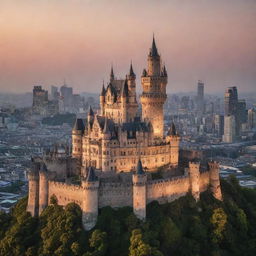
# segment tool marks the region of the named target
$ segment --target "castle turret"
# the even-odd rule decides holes
[[[94,118],[94,114],[93,110],[91,106],[89,106],[89,109],[87,117],[88,123],[88,124],[92,124]]]
[[[131,62],[130,67],[129,73],[126,77],[128,85],[130,96],[131,100],[129,101],[132,103],[136,103],[136,84],[135,79],[136,81],[136,76],[133,70],[133,67]]]
[[[173,167],[177,167],[179,162],[179,151],[180,137],[177,132],[174,124],[173,122],[167,134],[167,141],[171,142],[170,143],[170,166]]]
[[[137,165],[137,169],[135,174],[134,172],[132,179],[133,179],[133,211],[134,213],[139,219],[144,220],[146,217],[146,188],[147,176],[143,169],[142,163],[141,160],[139,160]]]
[[[110,169],[110,165],[109,167],[110,162],[109,141],[111,137],[111,134],[108,125],[108,120],[105,116],[105,121],[103,130],[102,143],[102,159],[101,164],[102,162],[102,168],[101,168],[103,172],[109,171]]]
[[[216,199],[221,200],[222,200],[222,196],[220,184],[219,171],[219,164],[216,162],[212,161],[208,163],[209,168],[210,184],[210,188],[213,195]]]
[[[83,227],[87,230],[91,230],[95,225],[97,221],[98,211],[98,196],[99,182],[93,167],[89,167],[88,172],[86,179],[82,181],[82,186],[84,190],[83,193],[83,198],[84,198],[82,206],[82,219]]]
[[[194,197],[196,201],[198,201],[200,196],[200,163],[196,162],[189,162],[189,170],[190,184],[192,196]]]
[[[143,90],[141,97],[142,111],[142,115],[143,119],[152,123],[155,138],[156,137],[163,137],[164,124],[163,105],[167,97],[166,93],[167,77],[167,71],[165,76],[163,76],[161,70],[161,59],[156,46],[154,36],[151,48],[148,57],[148,70],[143,72],[141,79]]]
[[[32,165],[30,170],[28,174],[28,180],[29,190],[28,197],[27,212],[30,212],[31,216],[38,216],[39,204],[39,177],[40,163],[36,162],[32,159]]]
[[[129,92],[127,80],[126,79],[122,88],[121,97],[121,106],[122,110],[121,108],[122,114],[122,122],[127,122],[129,118],[128,113],[128,106],[127,108],[129,97]]]
[[[82,155],[82,137],[84,132],[85,126],[84,128],[84,123],[82,119],[76,119],[74,126],[72,130],[72,157],[79,159],[81,159]]]
[[[106,90],[104,84],[104,83],[103,81],[102,90],[100,96],[100,101],[101,115],[104,115],[104,111],[105,99]]]
[[[48,172],[45,164],[43,163],[42,162],[39,174],[39,215],[41,214],[44,209],[48,206]]]

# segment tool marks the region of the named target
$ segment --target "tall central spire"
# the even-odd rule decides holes
[[[152,46],[150,50],[150,54],[149,55],[153,57],[155,56],[159,56],[156,45],[154,35],[153,36]]]
[[[110,79],[110,82],[114,80],[114,76],[113,65],[111,65]]]

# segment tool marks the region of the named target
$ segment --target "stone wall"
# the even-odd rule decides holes
[[[61,182],[49,181],[49,192],[48,203],[50,203],[50,200],[51,196],[55,195],[58,201],[58,204],[64,206],[68,204],[69,203],[74,202],[80,206],[82,209],[83,197],[83,188],[80,186],[76,185],[72,185],[66,184]]]
[[[147,184],[147,203],[149,203],[155,200],[159,202],[160,203],[165,203],[170,202],[182,196],[183,196],[189,191],[190,187],[189,177],[187,176],[180,176],[182,177],[177,177],[170,179],[165,179],[150,181]]]
[[[133,202],[132,204],[133,194],[132,187],[132,183],[101,183],[99,189],[99,208],[105,207],[106,206],[110,206],[114,208],[118,207],[131,206],[132,208]]]

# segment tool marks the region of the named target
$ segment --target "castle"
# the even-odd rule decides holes
[[[106,206],[117,207],[132,206],[136,216],[141,219],[146,219],[146,205],[155,200],[161,203],[170,202],[190,192],[197,201],[201,192],[210,189],[214,197],[220,200],[222,199],[219,177],[219,167],[217,162],[209,162],[206,167],[197,162],[190,162],[188,166],[184,167],[179,164],[179,148],[180,138],[173,123],[165,135],[164,129],[164,121],[163,106],[166,99],[167,71],[161,60],[154,38],[148,56],[148,68],[144,69],[141,78],[143,91],[140,97],[141,107],[140,111],[136,93],[136,77],[131,63],[129,72],[124,80],[116,79],[112,67],[108,86],[103,85],[100,97],[100,110],[95,114],[91,107],[88,113],[87,120],[77,119],[72,132],[72,154],[68,155],[68,150],[61,148],[56,148],[53,152],[49,152],[40,159],[33,159],[31,169],[28,175],[29,183],[29,194],[27,210],[33,216],[38,216],[50,202],[51,197],[55,197],[59,205],[66,205],[71,202],[77,203],[81,208],[83,213],[82,218],[84,229],[89,230],[95,226],[97,219],[98,209]],[[164,171],[164,176],[160,179],[154,179],[153,174],[160,170]]]

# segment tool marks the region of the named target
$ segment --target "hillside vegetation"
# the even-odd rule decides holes
[[[200,201],[196,203],[192,196],[188,195],[168,204],[159,205],[156,201],[148,205],[146,222],[139,221],[134,215],[129,207],[115,210],[109,207],[101,209],[96,227],[91,232],[84,232],[81,223],[81,209],[75,204],[71,203],[64,209],[55,203],[47,207],[39,218],[33,218],[25,211],[27,198],[20,200],[10,214],[0,213],[0,256],[7,256],[81,256],[160,256],[165,255],[176,256],[217,256],[256,255],[256,190],[241,188],[234,177],[227,181],[222,181],[222,189],[224,196],[224,202],[216,201],[208,192],[202,193]]]

